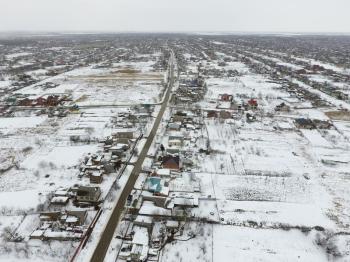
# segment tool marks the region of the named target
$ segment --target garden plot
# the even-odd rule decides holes
[[[185,228],[182,236],[175,237],[176,240],[170,244],[166,245],[161,253],[161,257],[159,261],[164,262],[175,262],[179,261],[186,262],[208,262],[212,261],[212,225],[208,224],[193,223],[185,224]],[[193,234],[197,235],[193,239]],[[216,260],[219,261],[225,261],[223,260]]]
[[[334,124],[335,126],[342,135],[347,138],[350,139],[350,122],[344,121],[338,121],[334,122]]]
[[[331,206],[330,199],[326,191],[316,182],[308,180],[303,177],[280,177],[258,176],[233,176],[217,175],[214,179],[215,189],[220,218],[227,223],[239,224],[251,221],[265,225],[276,225],[283,224],[291,226],[306,226],[311,227],[318,226],[334,228],[334,225],[326,216],[329,207]]]
[[[6,262],[8,261],[15,262],[26,261],[45,262],[49,261],[56,262],[66,261],[71,255],[74,251],[78,243],[71,242],[57,241],[43,242],[39,240],[34,240],[34,241],[15,243],[17,242],[7,242],[5,246],[0,246],[0,261]]]
[[[311,144],[311,145],[315,147],[328,148],[332,148],[332,146],[327,140],[322,137],[320,133],[316,130],[310,130],[302,129],[301,131],[302,133],[307,139]]]
[[[348,140],[346,137],[337,130],[336,130],[330,129],[332,130],[318,130],[324,139],[326,139],[333,147],[340,148],[347,150],[350,148],[350,145],[347,144]]]
[[[216,197],[220,199],[243,201],[264,201],[287,202],[292,202],[309,203],[312,198],[313,183],[303,177],[293,176],[288,177],[282,176],[278,177],[265,175],[236,175],[232,176],[222,175],[213,175]]]
[[[40,198],[39,191],[35,190],[26,190],[24,191],[2,192],[0,192],[0,208],[7,211],[6,212],[7,214],[16,213],[17,210],[22,211],[32,210],[36,209],[36,208],[40,202]]]
[[[25,117],[5,118],[4,124],[3,132],[12,131],[2,138],[1,151],[1,167],[5,169],[11,168],[1,175],[0,184],[1,199],[0,204],[0,208],[5,208],[5,213],[10,214],[25,211],[30,212],[35,211],[39,204],[48,202],[47,195],[59,188],[68,188],[78,183],[85,185],[90,185],[88,178],[79,179],[77,175],[79,171],[76,167],[79,165],[84,156],[90,153],[95,153],[99,148],[97,143],[84,144],[78,143],[75,144],[70,141],[70,136],[79,134],[93,140],[103,138],[112,132],[111,118],[119,112],[125,111],[126,109],[101,108],[84,110],[82,114],[77,115],[71,114],[64,118],[30,117]],[[108,191],[115,177],[114,173],[110,176],[107,175],[100,186],[103,192],[102,196],[103,198]],[[4,154],[10,158],[2,159]],[[12,121],[10,126],[5,121]],[[32,121],[23,121],[28,119]],[[11,126],[13,120],[13,129]]]
[[[199,163],[203,171],[215,173],[208,176],[199,175],[205,190],[205,195],[215,193],[219,210],[219,216],[225,223],[242,224],[251,221],[258,223],[273,225],[305,226],[309,227],[320,226],[328,228],[334,228],[334,224],[326,215],[331,204],[330,196],[315,178],[311,179],[308,174],[318,172],[314,165],[304,153],[307,143],[304,138],[293,132],[279,132],[273,131],[266,121],[252,125],[236,122],[232,125],[223,124],[217,121],[206,121],[210,142],[210,146],[219,152],[209,156],[205,156],[205,160]],[[209,188],[211,178],[214,189]]]
[[[349,178],[350,176],[348,172],[347,173],[332,171],[334,172],[329,171],[324,177],[323,184],[324,186],[332,197],[333,205],[329,209],[329,213],[333,221],[334,220],[338,227],[348,232],[349,232],[350,222],[350,198],[349,194],[350,180]]]
[[[314,109],[297,109],[296,112],[306,118],[315,119],[324,121],[328,121],[329,119],[325,114],[325,113],[320,110]]]
[[[225,93],[229,94],[233,94],[240,103],[240,98],[253,98],[258,97],[268,99],[275,99],[279,97],[289,97],[288,93],[284,91],[279,89],[279,85],[273,83],[269,83],[267,79],[257,75],[250,74],[234,78],[226,79],[211,78],[207,80],[208,91],[205,97],[206,100],[218,99],[219,95]]]
[[[3,80],[2,82],[0,79],[0,90],[5,90],[11,87],[11,83],[12,85],[11,81],[7,80]]]
[[[205,96],[205,99],[208,100],[214,99],[218,99],[219,95],[225,93],[229,94],[233,94],[238,88],[242,88],[242,87],[241,83],[237,82],[237,80],[233,79],[229,79],[209,78],[206,82],[208,87],[208,91]]]
[[[249,67],[247,67],[244,63],[236,61],[232,61],[234,62],[226,62],[226,65],[222,66],[218,66],[215,68],[221,69],[225,69],[226,71],[231,70],[237,70],[239,73],[244,74],[248,73],[249,71]],[[215,52],[217,56],[223,59],[226,58],[228,58],[232,60],[235,60],[234,57],[230,56],[220,52]]]
[[[67,120],[60,130],[58,130],[58,136],[69,138],[72,136],[79,136],[83,138],[88,138],[92,139],[110,136],[113,130],[113,123],[110,121],[120,112],[130,112],[129,108],[102,108],[92,108],[83,110],[82,114],[76,115],[72,115],[68,116]]]
[[[70,167],[77,166],[83,158],[83,156],[91,152],[96,152],[99,146],[95,145],[83,145],[81,146],[68,146],[54,147],[49,153],[44,151],[41,155],[40,152],[27,158],[21,165],[22,168],[31,169],[37,169],[41,167],[46,167],[44,166],[51,164],[57,167]]]
[[[11,232],[17,228],[21,223],[24,217],[23,215],[17,215],[19,216],[12,215],[14,216],[8,216],[0,215],[0,222],[1,220],[0,227],[0,232],[4,233],[4,230],[6,230],[6,228],[11,229]]]
[[[319,162],[320,171],[322,175],[321,183],[331,198],[332,205],[330,205],[328,213],[331,218],[337,225],[337,226],[343,230],[348,231],[350,224],[349,213],[350,215],[350,198],[348,190],[350,186],[350,175],[349,171],[350,165],[350,157],[348,153],[348,149],[344,149],[336,148],[338,149],[322,148],[311,148],[310,150],[315,157]]]
[[[280,85],[273,83],[267,81],[270,81],[266,78],[260,75],[255,75],[251,74],[249,75],[245,75],[238,78],[244,88],[238,89],[237,92],[239,94],[244,94],[251,98],[258,97],[264,98],[267,99],[274,99],[279,98],[290,97],[290,95],[286,92],[285,91],[280,89]]]
[[[216,199],[200,199],[199,202],[199,206],[191,209],[190,214],[191,212],[191,216],[201,219],[205,219],[206,221],[210,221],[219,222],[219,216],[220,218],[218,211],[217,204],[215,200]]]
[[[206,198],[211,198],[215,199],[216,198],[214,185],[213,182],[213,176],[215,176],[215,174],[205,173],[196,173],[196,178],[200,181],[201,197]]]
[[[230,155],[224,154],[212,154],[210,155],[204,155],[200,157],[199,156],[198,162],[199,170],[200,172],[213,173],[219,173],[226,174],[230,175],[235,173],[235,169],[236,169],[234,160]]]
[[[263,227],[305,227],[312,228],[317,226],[329,229],[335,229],[335,225],[326,215],[327,210],[319,207],[313,203],[311,204],[288,203],[263,201],[219,201],[218,202],[219,215],[222,222],[235,225],[249,225]]]
[[[79,106],[128,103],[130,104],[145,103],[158,103],[161,99],[160,92],[164,89],[162,83],[165,78],[165,72],[154,72],[153,67],[160,54],[154,54],[149,57],[155,61],[142,61],[130,63],[122,62],[114,64],[114,68],[108,69],[97,69],[92,66],[88,67],[80,68],[62,74],[54,77],[48,78],[36,84],[20,89],[16,93],[28,94],[36,96],[41,96],[49,94],[60,94],[65,93],[71,95],[73,99]],[[56,88],[46,89],[40,85],[50,81],[59,84]]]
[[[73,94],[76,90],[78,88],[78,84],[70,83],[64,83],[63,81],[63,83],[57,86],[58,87],[51,88],[47,90],[46,91],[50,93],[57,94]]]
[[[30,128],[34,128],[43,123],[47,118],[48,117],[42,116],[39,117],[33,116],[29,117],[16,117],[10,118],[12,117],[6,118],[0,118],[0,130],[4,132],[8,131],[5,129],[11,129]]]
[[[294,141],[290,137],[281,135],[279,140],[278,136],[273,138],[271,141],[267,135],[263,141],[250,140],[240,144],[241,150],[241,154],[237,156],[242,160],[247,174],[263,174],[274,176],[288,176],[292,173],[301,175],[306,171],[305,164],[306,161],[296,153],[301,150],[291,143]],[[287,140],[289,138],[292,140]]]
[[[161,99],[159,95],[163,87],[157,83],[150,84],[142,81],[124,82],[119,82],[116,80],[109,80],[106,82],[100,83],[102,82],[87,84],[83,84],[79,85],[78,92],[84,94],[84,98],[77,100],[77,104],[80,106],[102,105],[115,104],[124,104],[155,103],[160,102]]]
[[[246,125],[242,128],[237,124],[230,125],[226,124],[222,124],[217,121],[206,121],[211,148],[226,154],[220,154],[209,157],[217,159],[213,164],[216,168],[220,167],[217,172],[223,172],[227,168],[230,175],[238,170],[241,175],[244,168],[244,173],[253,174],[261,174],[281,176],[287,176],[292,173],[301,174],[305,173],[305,160],[300,157],[300,143],[305,143],[302,138],[295,134],[290,132],[278,133],[272,131],[272,126],[265,127],[263,124],[257,124],[253,130],[252,125]],[[210,170],[210,164],[202,163],[203,170]]]
[[[237,227],[219,226],[215,225],[213,231],[213,261],[228,261],[257,262],[255,261],[278,262],[283,261],[287,262],[302,261],[306,262],[315,261],[321,262],[324,261],[328,261],[326,256],[322,249],[314,244],[312,236],[309,236],[295,230],[286,231],[278,230],[268,230],[244,228]]]
[[[326,169],[329,170],[338,171],[338,172],[342,171],[345,173],[350,169],[343,169],[345,168],[349,168],[350,162],[350,154],[348,154],[348,148],[339,148],[333,149],[321,148],[317,150],[317,152],[318,160],[323,163]]]

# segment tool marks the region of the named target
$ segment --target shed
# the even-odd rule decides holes
[[[179,227],[179,222],[174,220],[170,220],[166,221],[166,228],[173,229],[175,229]]]
[[[53,197],[50,202],[51,204],[58,205],[66,205],[68,203],[69,199],[69,197],[57,196],[55,197]]]
[[[153,224],[153,218],[150,216],[138,215],[134,221],[134,225],[140,226],[142,227],[146,227],[150,229],[151,229],[151,228]]]
[[[163,168],[173,169],[177,170],[180,169],[180,160],[179,156],[165,155],[162,160],[162,164]]]

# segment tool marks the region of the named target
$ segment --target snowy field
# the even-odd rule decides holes
[[[275,230],[265,230],[235,227],[221,226],[214,226],[213,235],[213,241],[214,245],[213,250],[213,261],[228,261],[251,262],[261,261],[272,262],[289,261],[287,262],[301,261],[305,262],[314,261],[322,262],[323,261],[328,261],[326,256],[323,251],[313,243],[313,239],[306,235],[298,231],[293,230],[289,231]]]

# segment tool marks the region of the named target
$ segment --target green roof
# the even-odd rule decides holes
[[[161,191],[162,187],[160,183],[161,183],[161,178],[154,177],[150,177],[149,179],[148,177],[149,189],[149,190],[153,192],[157,192],[159,193]]]

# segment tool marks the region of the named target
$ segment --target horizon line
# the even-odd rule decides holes
[[[257,35],[279,35],[283,34],[308,35],[350,35],[350,31],[348,32],[341,32],[313,31],[253,31],[244,31],[212,30],[183,30],[179,31],[173,30],[0,30],[0,34],[56,34],[60,35],[73,34],[199,34],[206,35],[217,34],[228,35],[243,34],[250,35],[248,34]]]

